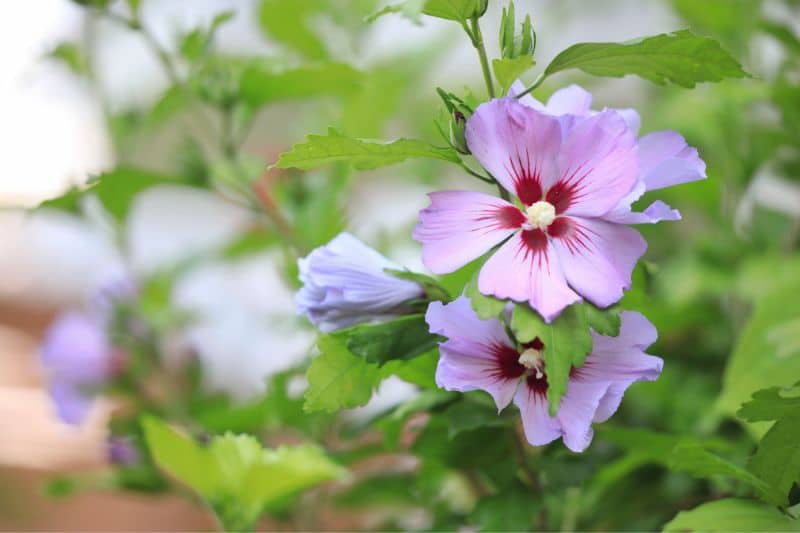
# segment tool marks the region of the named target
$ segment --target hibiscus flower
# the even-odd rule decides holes
[[[646,354],[644,350],[657,339],[656,329],[644,316],[635,312],[622,312],[620,333],[616,338],[592,333],[594,347],[582,366],[571,370],[567,389],[555,416],[549,416],[547,398],[548,382],[543,353],[548,348],[538,338],[520,348],[509,337],[500,319],[479,320],[466,297],[460,297],[449,304],[431,303],[425,316],[431,332],[448,338],[440,347],[440,357],[436,373],[436,385],[447,390],[461,391],[484,390],[492,396],[500,411],[513,401],[519,409],[526,438],[533,445],[544,445],[561,437],[569,449],[579,452],[587,448],[593,437],[592,423],[603,423],[616,412],[627,388],[636,381],[654,381],[660,374],[664,362],[660,358]]]
[[[566,306],[585,298],[601,308],[615,304],[630,285],[633,267],[646,250],[646,241],[629,224],[679,218],[678,213],[662,203],[655,204],[643,213],[633,213],[630,206],[645,190],[701,178],[705,168],[693,149],[676,149],[673,143],[647,136],[637,143],[638,115],[628,110],[590,111],[586,95],[570,89],[568,93],[556,93],[546,107],[537,102],[510,98],[495,99],[479,106],[466,125],[466,141],[473,155],[501,186],[518,200],[517,204],[484,193],[465,191],[447,191],[430,193],[431,205],[420,212],[420,220],[413,237],[422,244],[422,262],[437,275],[452,272],[502,243],[481,268],[478,279],[479,292],[503,299],[526,301],[550,323]],[[676,161],[687,162],[678,174]]]

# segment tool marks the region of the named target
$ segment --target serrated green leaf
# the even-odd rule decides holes
[[[408,360],[420,355],[434,348],[441,339],[436,335],[430,333],[423,314],[415,314],[376,324],[362,324],[343,329],[330,334],[344,344],[351,353],[363,358],[367,362],[382,365],[393,360]]]
[[[425,389],[436,389],[435,377],[435,373],[439,357],[438,347],[409,360],[404,360],[396,359],[388,362],[381,367],[382,376],[385,378],[394,375],[407,382],[416,385]]]
[[[532,342],[537,337],[543,338],[545,331],[548,326],[534,310],[527,305],[523,304],[516,304],[512,312],[510,326],[517,340],[522,343]]]
[[[137,194],[150,187],[166,184],[182,184],[179,180],[160,174],[140,169],[119,167],[92,178],[85,187],[73,187],[60,196],[43,202],[36,209],[46,208],[55,209],[71,212],[79,212],[81,200],[89,195],[95,195],[109,213],[118,221],[124,220],[131,205]]]
[[[749,470],[769,485],[775,489],[772,497],[768,499],[771,503],[782,506],[787,506],[789,492],[794,483],[800,483],[800,412],[796,412],[781,418],[769,429],[760,442],[756,452],[751,459],[748,465]]]
[[[372,169],[401,162],[409,158],[422,157],[457,163],[461,160],[455,151],[448,147],[436,147],[426,142],[412,139],[400,139],[389,143],[351,138],[342,135],[330,128],[326,136],[316,135],[309,135],[305,143],[296,144],[290,151],[282,153],[277,163],[273,166],[279,168],[297,168],[305,170],[336,162],[343,162],[351,164],[357,169],[362,170]]]
[[[535,63],[532,55],[523,55],[515,58],[510,58],[494,59],[492,62],[492,68],[496,78],[502,89],[501,93],[505,94],[516,79],[532,67]]]
[[[587,324],[597,333],[601,335],[615,337],[619,335],[621,324],[621,309],[617,306],[604,309],[599,309],[587,301],[581,305],[582,309],[585,314]]]
[[[498,316],[504,309],[508,301],[498,299],[492,296],[488,296],[483,294],[479,291],[477,282],[480,269],[474,272],[471,278],[464,287],[464,294],[470,301],[472,307],[480,319],[485,320]]]
[[[346,96],[359,90],[364,81],[363,73],[346,64],[329,62],[288,69],[280,69],[262,62],[253,62],[245,68],[240,81],[240,96],[249,105],[256,108],[272,102],[321,96]]]
[[[320,411],[335,412],[342,409],[362,406],[368,402],[381,380],[380,368],[351,353],[347,348],[344,339],[328,336],[320,336],[317,340],[317,346],[320,352],[312,361],[307,373],[309,386],[305,394],[304,408],[307,412]]]
[[[750,500],[728,498],[705,503],[689,511],[682,511],[672,520],[664,526],[664,531],[687,531],[718,532],[743,531],[777,532],[800,531],[800,521],[793,520],[781,513],[773,507]]]
[[[621,77],[627,75],[636,75],[660,85],[670,83],[689,88],[700,82],[720,81],[726,78],[740,78],[750,76],[742,68],[740,64],[713,39],[695,35],[688,30],[682,30],[673,33],[661,34],[624,43],[580,43],[572,46],[557,55],[544,71],[545,77],[567,69],[576,68],[597,76]]]
[[[750,422],[767,421],[776,420],[800,412],[800,382],[793,387],[785,389],[778,387],[773,387],[757,391],[753,394],[752,398],[741,407],[737,413],[737,416]],[[784,392],[792,396],[788,396],[781,394]]]

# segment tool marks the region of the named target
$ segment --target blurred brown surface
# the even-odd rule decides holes
[[[198,531],[215,529],[214,521],[203,509],[176,496],[151,496],[98,491],[80,491],[65,498],[54,498],[45,494],[46,484],[58,473],[78,470],[90,474],[101,473],[105,462],[105,424],[110,411],[110,405],[99,403],[83,426],[76,428],[65,425],[56,419],[49,399],[43,388],[37,354],[38,340],[54,314],[51,310],[0,305],[0,531]]]

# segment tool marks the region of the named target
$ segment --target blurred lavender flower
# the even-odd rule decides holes
[[[402,312],[404,304],[410,300],[424,296],[424,291],[417,283],[400,279],[385,272],[386,269],[402,269],[399,265],[392,262],[348,233],[341,233],[327,244],[314,250],[306,257],[299,260],[299,276],[303,286],[295,298],[298,314],[305,314],[311,322],[324,332],[328,332],[371,320],[390,317]]]
[[[118,465],[127,466],[135,464],[139,461],[140,457],[139,453],[131,438],[123,437],[111,437],[108,441],[107,446],[108,460],[111,464]]]
[[[101,321],[96,317],[74,311],[69,311],[59,316],[47,331],[41,350],[42,361],[46,369],[50,394],[55,404],[57,414],[65,422],[71,424],[79,424],[89,411],[94,398],[94,390],[101,386],[114,373],[115,363],[115,352],[109,344]]]

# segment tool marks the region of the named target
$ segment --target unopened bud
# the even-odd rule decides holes
[[[530,15],[526,15],[519,34],[515,34],[515,28],[516,22],[514,5],[512,0],[506,9],[505,7],[502,13],[499,38],[501,54],[503,58],[511,59],[526,55],[531,55],[535,52],[536,39],[531,20]]]
[[[451,117],[450,124],[450,143],[457,151],[465,155],[470,154],[470,152],[467,146],[465,135],[466,122],[466,118],[462,112],[458,111],[454,111]]]

